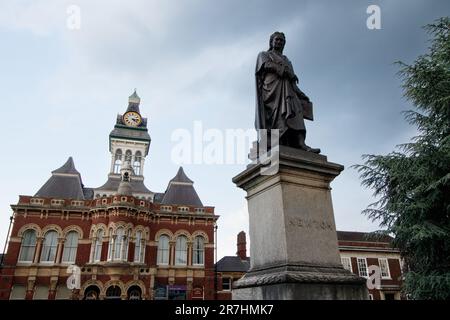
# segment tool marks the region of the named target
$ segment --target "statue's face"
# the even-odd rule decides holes
[[[272,46],[275,50],[282,51],[284,47],[285,43],[285,39],[281,35],[277,35],[273,38],[272,42]]]

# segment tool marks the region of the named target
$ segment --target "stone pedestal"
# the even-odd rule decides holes
[[[232,179],[235,184],[246,191],[248,200],[251,268],[248,273],[234,284],[233,299],[265,299],[270,300],[293,299],[367,299],[368,295],[364,279],[357,276],[344,269],[341,264],[332,204],[330,183],[344,168],[340,165],[326,161],[328,157],[287,147],[280,146],[278,151],[272,151],[270,167],[256,160],[244,171]]]

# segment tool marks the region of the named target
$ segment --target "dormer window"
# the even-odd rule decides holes
[[[42,205],[44,204],[44,200],[42,199],[32,198],[30,201],[31,204],[38,205]]]
[[[178,207],[178,211],[181,212],[189,212],[189,208],[187,207]]]
[[[54,206],[62,206],[64,204],[64,200],[56,199],[52,199],[51,201],[51,205]]]

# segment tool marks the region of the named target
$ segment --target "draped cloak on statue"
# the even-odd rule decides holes
[[[255,125],[256,129],[279,129],[280,140],[283,140],[283,136],[288,132],[291,139],[297,140],[296,136],[302,133],[306,133],[304,118],[313,120],[312,111],[312,104],[309,99],[296,85],[296,77],[291,63],[286,56],[279,54],[274,51],[265,51],[258,54],[255,74],[256,78],[256,110]]]

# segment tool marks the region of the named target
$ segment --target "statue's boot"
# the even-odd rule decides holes
[[[313,148],[305,144],[306,135],[306,131],[302,131],[300,134],[300,136],[299,147],[304,150],[308,152],[317,153],[317,154],[321,152],[322,151],[318,148]]]
[[[303,148],[302,146],[302,149],[308,152],[317,153],[318,155],[321,151],[320,148],[312,148],[308,146],[305,143]]]

